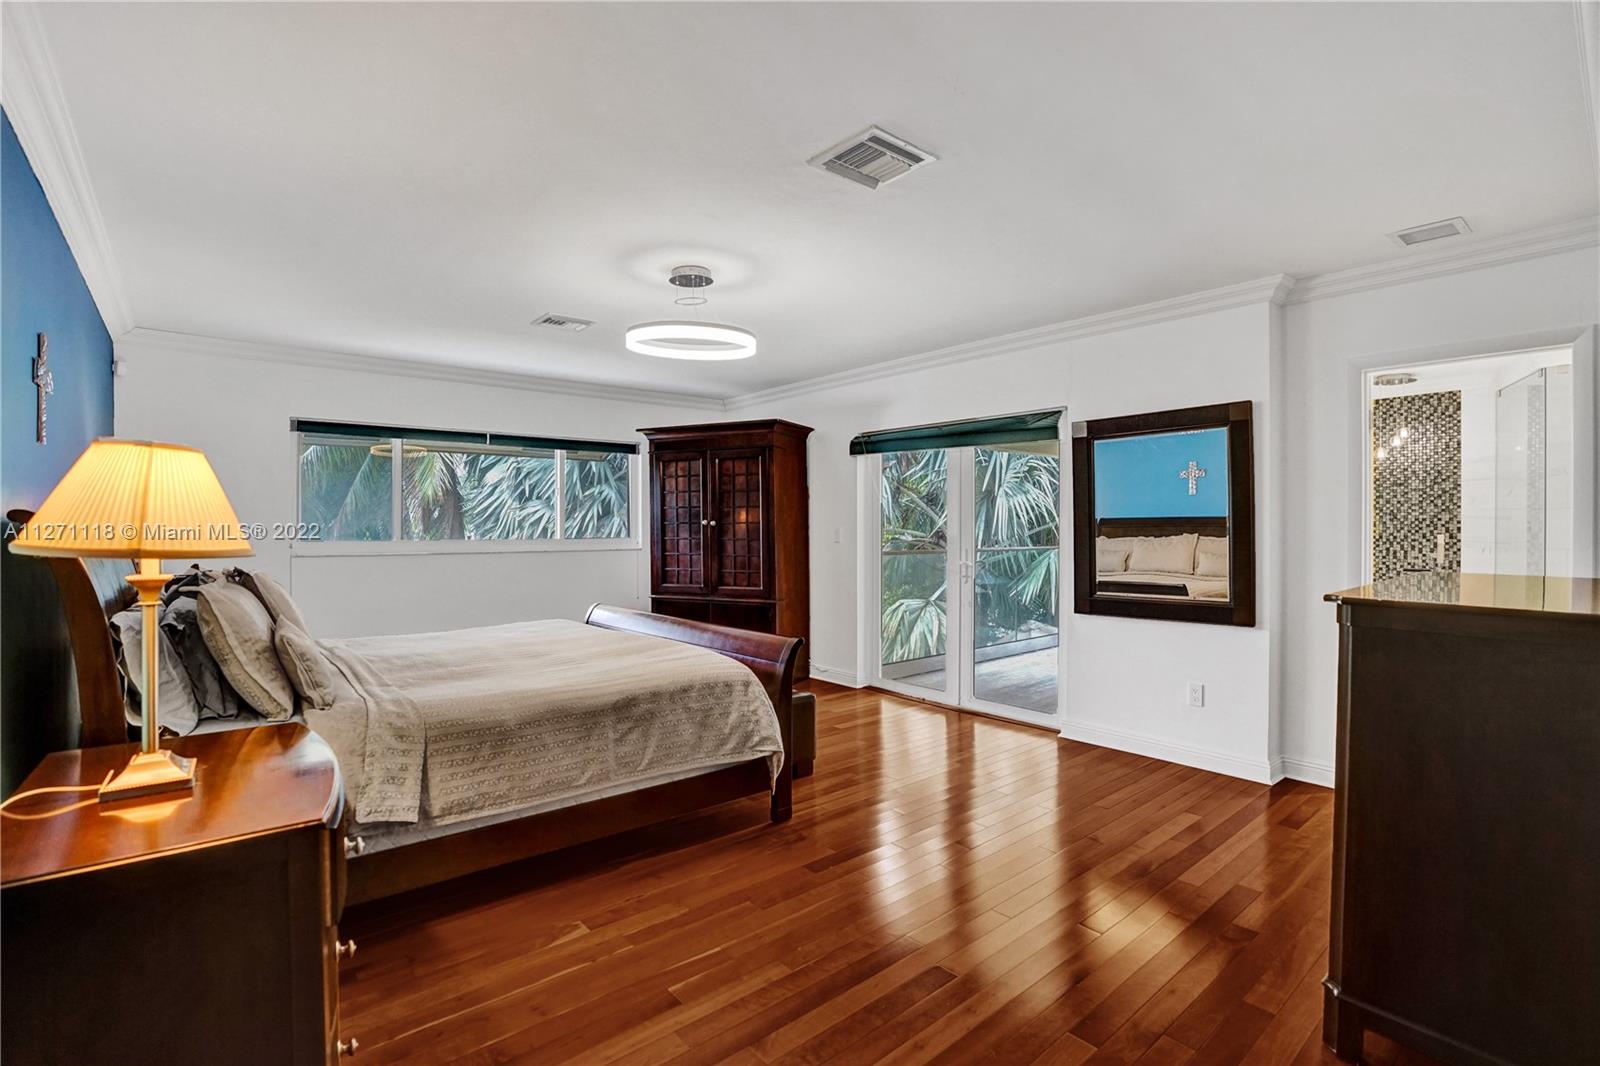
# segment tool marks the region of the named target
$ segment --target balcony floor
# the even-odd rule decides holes
[[[975,670],[975,695],[981,699],[1011,707],[1045,713],[1055,713],[1057,706],[1057,648],[1048,648],[977,663]],[[939,690],[943,690],[945,670],[941,669],[900,678],[898,683]]]

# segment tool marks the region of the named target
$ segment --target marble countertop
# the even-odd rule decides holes
[[[1591,616],[1600,621],[1600,578],[1548,578],[1513,575],[1465,573],[1409,573],[1326,595],[1327,602],[1403,605],[1477,611]]]

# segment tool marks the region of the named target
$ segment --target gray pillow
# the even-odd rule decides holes
[[[242,586],[224,582],[213,582],[198,590],[198,614],[202,636],[227,681],[249,705],[270,721],[280,721],[289,719],[294,713],[294,690],[274,650],[272,620],[266,609],[253,593]]]
[[[300,627],[285,619],[279,621],[274,634],[274,644],[281,663],[294,689],[310,709],[326,710],[333,705],[335,698],[334,667],[314,640]]]
[[[158,625],[159,661],[158,725],[183,736],[193,731],[202,715],[202,709],[196,702],[190,679],[164,626]],[[128,684],[130,698],[125,701],[125,714],[131,724],[142,724],[140,705],[145,689],[142,609],[134,607],[118,613],[109,620],[118,637],[119,665]]]
[[[273,623],[277,624],[288,621],[304,633],[309,634],[309,628],[297,606],[284,586],[265,572],[250,572],[240,570],[240,582],[248,587],[266,607]]]

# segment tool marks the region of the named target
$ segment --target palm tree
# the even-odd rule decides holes
[[[307,443],[302,445],[300,457],[301,520],[318,527],[322,539],[353,540],[386,540],[391,538],[391,456],[374,453],[367,443]]]
[[[1012,449],[977,448],[975,454],[977,488],[974,519],[977,533],[976,602],[977,643],[981,647],[1056,631],[1059,578],[1059,456]],[[940,450],[885,455],[881,491],[882,529],[882,653],[885,664],[942,655],[946,646],[947,452]]]
[[[572,538],[615,538],[628,536],[629,498],[629,458],[622,454],[573,454],[567,456],[564,506],[565,536]]]

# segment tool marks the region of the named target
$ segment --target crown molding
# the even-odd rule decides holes
[[[1401,259],[1306,277],[1296,282],[1285,302],[1295,304],[1486,268],[1593,246],[1600,242],[1600,217],[1591,217],[1517,234],[1483,239],[1468,238],[1464,243],[1435,251],[1414,253]]]
[[[338,352],[211,337],[138,327],[115,340],[118,363],[129,357],[136,368],[140,349],[154,349],[208,357],[221,357],[434,380],[637,403],[724,411],[726,402],[716,397],[556,378],[545,378],[510,371],[456,366],[415,359]]]
[[[134,326],[109,239],[64,98],[55,73],[42,26],[34,4],[4,4],[0,64],[0,99],[109,333],[118,338]]]
[[[1281,303],[1294,285],[1292,277],[1278,275],[1138,305],[860,367],[730,398],[725,404],[730,410],[893,376],[992,357],[1049,344],[1106,334],[1178,319],[1251,305]]]

